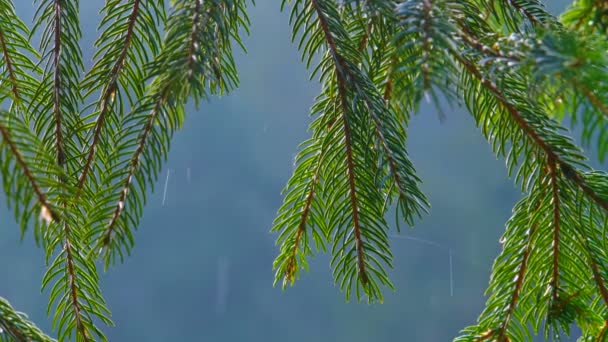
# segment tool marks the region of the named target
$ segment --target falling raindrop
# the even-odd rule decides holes
[[[229,285],[229,274],[230,264],[228,258],[222,257],[218,260],[217,279],[216,306],[216,314],[220,315],[224,313],[226,309],[226,304],[228,295]]]
[[[168,183],[169,181],[170,169],[167,170],[167,175],[164,187],[162,203],[163,208],[165,206],[167,190]]]

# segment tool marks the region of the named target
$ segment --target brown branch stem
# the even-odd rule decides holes
[[[347,173],[353,221],[354,236],[357,252],[358,273],[364,285],[368,284],[369,280],[367,273],[364,255],[364,245],[361,234],[361,229],[359,219],[359,212],[356,189],[355,171],[355,167],[352,149],[352,142],[351,129],[347,114],[350,110],[346,94],[346,82],[345,75],[347,68],[341,55],[339,54],[333,34],[329,30],[328,20],[323,12],[318,0],[310,0],[312,6],[317,13],[319,23],[324,33],[326,41],[334,60],[339,93],[342,109],[342,117],[345,139]]]
[[[37,182],[32,172],[27,164],[23,158],[23,155],[19,151],[15,143],[11,138],[9,132],[7,128],[0,124],[0,134],[4,140],[8,145],[13,155],[15,156],[17,163],[22,169],[25,175],[33,189],[41,205],[47,209],[53,221],[59,222],[60,218],[58,214],[52,208],[40,186]]]
[[[55,119],[55,129],[57,153],[57,162],[60,167],[64,165],[66,156],[65,155],[62,128],[62,116],[60,104],[61,88],[62,87],[60,73],[61,75],[61,65],[60,61],[61,55],[61,39],[62,29],[61,25],[62,13],[61,0],[55,0],[54,5],[54,37],[53,60],[53,67],[54,71],[53,80],[53,111]]]
[[[196,60],[194,53],[196,46],[196,41],[195,37],[197,33],[198,29],[198,22],[200,15],[201,5],[202,1],[194,1],[194,12],[192,20],[192,25],[191,40],[189,45],[188,64],[188,72],[187,70],[188,79],[192,79],[194,72],[194,67]]]
[[[152,130],[154,123],[166,100],[166,93],[163,93],[158,99],[144,127],[144,129],[140,136],[138,146],[131,158],[129,164],[129,171],[123,182],[123,186],[120,195],[119,200],[113,212],[112,217],[108,225],[101,241],[103,247],[108,247],[110,242],[116,225],[126,203],[126,197],[132,182],[139,163],[140,157],[144,150],[148,138]]]
[[[529,234],[529,238],[527,242],[521,262],[519,271],[518,272],[514,290],[510,301],[507,310],[507,314],[500,328],[494,333],[498,333],[498,337],[497,341],[502,342],[509,341],[507,334],[507,329],[514,311],[516,307],[520,292],[523,285],[528,262],[530,254],[532,247],[532,243],[533,237],[537,229],[538,224],[534,224]],[[538,208],[539,204],[537,203],[536,207]]]
[[[601,102],[593,92],[578,82],[574,81],[574,86],[578,88],[593,105],[598,108],[603,115],[604,119],[608,119],[608,107]]]
[[[487,78],[484,78],[480,70],[470,61],[460,55],[456,52],[451,50],[452,55],[464,68],[468,72],[476,78],[482,86],[491,92],[502,106],[506,109],[516,123],[531,140],[546,154],[549,159],[553,159],[558,166],[562,169],[564,176],[575,183],[579,187],[595,202],[608,212],[608,201],[603,199],[592,189],[588,185],[577,170],[561,159],[561,157],[555,152],[550,144],[541,138],[537,132],[533,129],[523,117],[516,107],[507,100],[497,86]]]
[[[288,280],[293,281],[294,275],[296,271],[296,256],[299,249],[299,243],[303,234],[305,230],[307,221],[314,196],[319,174],[320,167],[317,167],[315,174],[311,182],[310,188],[308,192],[302,213],[301,219],[296,234],[293,249],[290,256],[286,270],[285,278]]]
[[[19,92],[18,87],[18,82],[13,68],[13,64],[7,47],[6,40],[4,33],[1,29],[0,31],[0,43],[6,66],[9,76],[11,84],[11,90],[13,94],[15,101],[21,101]]]
[[[552,188],[553,210],[553,236],[552,267],[553,267],[551,280],[552,298],[553,303],[557,303],[558,297],[559,275],[559,254],[560,232],[560,201],[558,180],[558,169],[555,160],[550,158],[548,161],[548,165],[550,174],[550,179]]]
[[[519,2],[511,0],[508,0],[508,3],[511,5],[525,16],[532,24],[540,26],[543,26],[542,22],[538,20],[535,16],[524,8],[523,7]]]
[[[82,308],[80,304],[77,289],[76,278],[77,278],[75,270],[74,258],[72,254],[72,246],[70,240],[71,230],[67,223],[63,222],[65,236],[64,247],[66,255],[66,259],[67,271],[69,279],[68,282],[70,299],[71,305],[74,310],[74,317],[76,321],[76,327],[86,341],[92,340],[83,322],[82,313]]]
[[[97,146],[101,137],[101,133],[107,114],[110,110],[114,97],[118,87],[118,79],[124,66],[127,55],[131,45],[136,23],[140,8],[141,0],[135,0],[133,4],[133,8],[128,19],[128,26],[124,40],[124,44],[120,54],[113,67],[110,73],[108,85],[104,89],[101,98],[101,102],[100,113],[97,120],[93,137],[87,156],[86,162],[82,173],[78,183],[78,192],[76,197],[78,197],[84,186],[88,174],[91,168]]]

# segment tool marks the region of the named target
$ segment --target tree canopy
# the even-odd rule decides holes
[[[284,201],[272,226],[280,249],[274,264],[276,284],[291,285],[308,266],[307,258],[320,251],[330,253],[334,280],[348,298],[382,303],[385,288],[394,288],[387,272],[394,260],[388,238],[390,209],[396,213],[395,223],[411,226],[429,212],[430,204],[406,147],[409,120],[425,98],[440,107],[443,98],[453,106],[465,106],[524,195],[514,208],[501,241],[503,247],[493,266],[485,309],[475,324],[464,329],[456,341],[527,341],[536,333],[557,340],[577,324],[585,341],[604,341],[608,333],[608,240],[608,174],[590,167],[585,151],[577,145],[566,126],[571,125],[581,132],[582,147],[594,150],[602,163],[608,153],[608,88],[606,84],[608,8],[604,1],[576,0],[558,17],[548,12],[539,0],[369,0],[365,1],[283,0],[280,8],[289,11],[294,40],[312,77],[323,87],[311,110],[310,138],[300,145],[295,170],[284,191]],[[48,310],[59,340],[106,340],[100,325],[113,325],[99,283],[99,261],[106,269],[131,253],[146,201],[168,152],[173,133],[184,125],[186,102],[194,100],[195,104],[238,87],[238,75],[232,49],[243,47],[241,35],[248,33],[247,0],[107,0],[102,10],[92,68],[85,68],[82,55],[79,4],[78,0],[39,0],[34,25],[28,26],[18,17],[10,0],[0,0],[0,96],[5,106],[0,115],[0,169],[4,190],[24,237],[28,229],[45,252],[48,266],[42,285],[50,295]],[[52,340],[2,299],[0,303],[0,340]]]

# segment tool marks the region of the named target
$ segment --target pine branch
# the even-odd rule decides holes
[[[13,69],[13,63],[9,52],[7,46],[5,35],[1,29],[0,32],[0,44],[5,64],[8,72],[11,85],[11,90],[13,94],[13,98],[18,102],[21,98],[18,87],[18,83],[16,77],[15,72]]]
[[[35,132],[54,152],[57,165],[66,170],[64,181],[69,184],[73,181],[72,177],[79,166],[74,157],[80,153],[79,146],[81,135],[81,119],[78,114],[81,98],[78,78],[83,68],[82,53],[79,44],[81,33],[79,25],[78,0],[40,0],[36,14],[32,35],[41,30],[40,50],[43,57],[44,73],[42,79],[37,88],[27,110],[28,114],[27,120],[31,122]]]
[[[53,328],[57,329],[59,340],[71,340],[74,333],[77,340],[92,341],[98,339],[107,341],[102,331],[96,325],[96,319],[107,325],[114,325],[109,317],[109,310],[107,309],[98,284],[98,274],[94,261],[87,258],[88,245],[83,244],[85,231],[79,232],[72,228],[77,225],[77,221],[65,220],[59,224],[52,225],[45,236],[45,241],[53,241],[46,247],[47,261],[56,249],[60,248],[59,253],[50,265],[43,279],[42,284],[43,289],[48,287],[54,281],[50,294],[50,300],[47,313],[50,313],[51,307],[55,305],[55,312],[53,318]]]
[[[94,157],[95,152],[99,143],[101,133],[106,117],[111,109],[109,108],[114,100],[117,90],[119,77],[125,65],[127,55],[131,46],[138,15],[140,10],[141,0],[133,0],[132,9],[127,21],[127,28],[124,34],[124,38],[121,43],[122,49],[116,59],[108,77],[108,81],[102,92],[101,99],[99,100],[100,106],[100,112],[96,121],[93,137],[89,146],[89,150],[87,154],[85,165],[78,183],[79,192],[81,191],[84,185]],[[111,4],[112,8],[115,8],[117,4]],[[110,54],[114,54],[114,50],[109,50]]]
[[[542,3],[535,1],[523,0],[507,0],[508,5],[512,6],[518,11],[526,17],[529,22],[535,25],[543,26],[543,21],[536,15],[542,15],[543,17],[547,17],[552,18],[544,9]]]
[[[4,94],[4,90],[1,93],[2,98],[8,95],[12,99],[15,109],[11,111],[11,114],[18,109],[23,112],[26,104],[31,100],[37,86],[37,80],[32,76],[39,74],[40,70],[26,54],[36,57],[38,57],[38,53],[33,48],[25,37],[29,35],[29,30],[25,24],[20,20],[15,12],[14,6],[10,0],[2,0],[0,3],[0,17],[11,19],[0,21],[0,50],[2,53],[2,59],[0,65],[4,65],[5,72],[2,73],[3,84],[0,87],[4,88],[6,84],[10,89],[10,93]]]
[[[4,299],[0,297],[0,341],[6,341],[3,335],[5,334],[9,335],[9,342],[11,337],[18,342],[36,341],[43,342],[53,342],[55,340],[43,333],[33,322],[29,321],[27,316],[25,314],[15,311],[10,304]]]
[[[529,328],[536,330],[545,322],[545,338],[552,330],[552,338],[568,331],[573,321],[588,322],[584,332],[589,336],[598,336],[597,312],[605,312],[606,308],[588,309],[589,303],[600,297],[604,288],[602,238],[597,241],[607,213],[604,175],[590,175],[581,170],[588,169],[581,151],[543,111],[546,107],[528,96],[532,77],[527,65],[529,45],[517,50],[517,44],[525,45],[530,36],[501,41],[484,20],[475,15],[474,7],[465,3],[457,5],[441,1],[433,2],[420,0],[404,2],[398,5],[398,15],[407,34],[397,37],[404,53],[412,57],[405,66],[409,72],[424,80],[423,61],[429,63],[429,70],[437,70],[454,62],[459,67],[446,69],[461,76],[456,93],[461,95],[496,153],[505,156],[510,175],[519,165],[516,180],[528,194],[517,206],[502,239],[505,248],[495,262],[489,289],[490,297],[476,326],[465,329],[457,341],[514,340],[521,341],[530,340]],[[422,38],[426,34],[433,39],[434,45],[428,51],[422,43],[409,43],[411,35]],[[597,292],[584,288],[590,277],[596,278]],[[438,87],[448,93],[454,91],[449,84],[435,83]],[[589,221],[581,232],[578,227],[583,219]],[[423,81],[415,89],[423,89]],[[573,214],[584,216],[577,220]],[[445,51],[451,56],[446,60]]]
[[[74,260],[71,242],[71,231],[67,223],[63,223],[63,229],[65,233],[65,239],[63,247],[65,252],[65,263],[67,268],[68,278],[68,290],[70,298],[71,310],[73,309],[77,332],[86,340],[91,340],[88,330],[83,322],[84,318],[83,315],[83,311],[79,302],[78,288],[75,270],[75,262]]]
[[[338,94],[342,108],[342,121],[344,132],[344,143],[346,151],[347,174],[349,186],[349,194],[351,205],[355,241],[357,252],[358,275],[365,287],[368,283],[369,279],[366,271],[364,244],[361,235],[361,229],[359,221],[359,211],[357,197],[357,189],[355,175],[355,164],[353,159],[351,129],[349,122],[350,108],[346,96],[346,82],[345,78],[351,75],[345,75],[345,71],[348,67],[343,63],[343,58],[338,52],[334,38],[328,27],[327,19],[322,8],[317,0],[311,0],[310,4],[313,7],[317,14],[319,22],[324,34],[336,67],[336,74],[338,86]]]
[[[60,218],[59,216],[48,201],[45,193],[43,193],[42,189],[32,171],[26,162],[24,157],[18,149],[15,141],[11,139],[9,131],[7,127],[1,124],[0,125],[0,133],[4,142],[8,145],[11,152],[15,159],[18,166],[20,167],[32,188],[33,192],[36,194],[38,201],[44,210],[47,210],[52,220],[59,222]]]
[[[608,126],[608,110],[605,104],[608,100],[602,96],[605,87],[603,81],[607,75],[603,67],[606,63],[605,48],[606,43],[604,39],[600,40],[587,37],[582,37],[572,32],[560,30],[537,33],[527,36],[517,36],[501,37],[489,32],[478,33],[478,35],[488,37],[484,45],[463,21],[459,26],[460,32],[458,36],[478,57],[490,72],[494,79],[500,79],[505,72],[510,73],[516,72],[522,75],[532,75],[529,97],[546,103],[547,111],[553,117],[561,119],[569,115],[572,119],[572,125],[582,124],[582,141],[585,146],[590,145],[591,139],[597,139],[599,157],[602,162],[608,152],[608,138],[600,133]],[[589,90],[594,89],[595,93]]]
[[[121,190],[119,200],[114,210],[110,221],[101,239],[101,248],[109,248],[119,218],[125,206],[126,199],[138,165],[142,154],[146,146],[154,124],[164,104],[167,100],[166,96],[167,90],[157,98],[154,105],[154,106],[149,115],[138,143],[135,152],[131,158],[129,163],[130,167]]]
[[[382,28],[382,16],[378,16],[378,23],[358,20],[359,8],[347,4],[339,11],[332,2],[318,0],[294,2],[291,18],[294,40],[299,31],[303,33],[300,41],[304,60],[309,64],[315,54],[324,52],[324,56],[312,75],[319,73],[323,86],[323,92],[313,107],[313,114],[318,116],[314,124],[313,139],[328,141],[327,152],[322,152],[322,145],[312,145],[303,149],[307,154],[316,150],[314,157],[298,159],[304,166],[319,162],[318,155],[324,155],[318,182],[323,185],[321,191],[315,190],[316,195],[312,200],[313,216],[320,215],[319,209],[325,208],[326,224],[313,218],[310,231],[317,246],[325,243],[318,235],[316,228],[324,229],[333,242],[331,266],[334,270],[334,277],[349,299],[352,288],[356,290],[358,300],[362,289],[369,300],[382,300],[379,283],[392,287],[386,275],[385,265],[391,266],[392,256],[388,247],[387,225],[383,217],[386,209],[385,199],[396,195],[402,215],[408,223],[425,208],[426,200],[418,187],[419,180],[415,174],[404,147],[405,135],[394,112],[387,108],[382,94],[370,78],[379,79],[378,71],[386,67],[375,64],[364,71],[356,64],[364,58],[367,64],[367,51],[374,51],[379,41],[374,30]],[[303,208],[307,207],[306,200],[310,186],[290,187],[296,179],[308,184],[314,180],[313,171],[300,165],[295,171],[288,186],[289,191],[279,212],[280,220],[276,221],[272,231],[280,231],[281,252],[275,261],[277,279],[292,280],[288,266],[293,264],[294,249],[300,248],[298,240],[304,236],[299,262],[306,267],[304,257],[311,252],[309,241],[301,228]],[[303,44],[308,38],[312,43]]]
[[[488,22],[499,32],[503,31],[506,28],[510,32],[524,31],[530,29],[528,25],[539,27],[560,26],[555,17],[546,10],[544,4],[538,0],[499,0],[497,1],[482,1],[486,11],[479,11],[484,12]],[[473,4],[478,2],[469,2]]]
[[[581,93],[583,93],[588,99],[596,108],[600,110],[601,114],[605,117],[606,120],[608,120],[608,106],[607,106],[602,102],[599,99],[593,92],[583,85],[575,81],[576,82],[573,82],[574,87],[579,89]]]
[[[538,228],[538,224],[533,224],[531,229],[527,236],[527,240],[521,257],[521,261],[517,264],[518,271],[514,280],[515,282],[515,286],[512,292],[510,300],[506,309],[506,315],[497,331],[492,333],[493,336],[497,336],[497,341],[510,341],[507,335],[509,324],[513,315],[518,302],[526,274],[529,259],[532,247],[533,238]],[[536,208],[540,207],[537,203]]]
[[[62,168],[65,162],[64,144],[63,140],[61,122],[62,124],[62,118],[60,98],[60,93],[62,88],[61,77],[61,67],[60,63],[61,51],[61,38],[62,32],[61,28],[62,6],[59,0],[55,0],[53,5],[54,7],[53,32],[54,36],[53,59],[53,101],[53,111],[55,118],[55,132],[56,138],[57,160],[58,165]]]
[[[483,86],[496,96],[496,98],[507,111],[522,130],[528,136],[533,140],[538,147],[544,151],[547,157],[555,161],[563,171],[565,176],[576,184],[594,201],[603,208],[608,211],[608,200],[599,197],[592,188],[588,186],[577,170],[571,166],[572,161],[566,161],[563,157],[559,155],[555,148],[542,138],[535,129],[532,128],[517,109],[510,103],[506,99],[504,95],[493,82],[483,76],[477,67],[471,62],[463,58],[457,53],[452,51],[452,56],[461,63],[464,68],[479,81],[482,86]]]
[[[558,167],[556,161],[549,157],[548,162],[548,166],[552,191],[553,217],[552,227],[553,231],[552,254],[552,274],[550,286],[551,286],[551,300],[554,304],[558,302],[559,274],[559,269],[560,261],[559,263],[560,241],[560,226],[561,222],[560,213],[560,202],[558,178]]]
[[[312,253],[307,241],[307,228],[309,228],[317,246],[321,246],[325,249],[324,239],[321,237],[325,234],[315,230],[315,226],[319,226],[323,230],[321,223],[324,219],[318,210],[319,206],[316,202],[320,202],[323,191],[320,176],[325,156],[328,148],[327,144],[322,144],[328,140],[322,137],[314,137],[306,143],[304,148],[298,155],[296,161],[297,168],[284,191],[287,193],[284,203],[281,207],[273,224],[272,231],[283,231],[277,240],[277,244],[281,242],[281,251],[273,265],[273,269],[277,269],[275,276],[275,285],[282,277],[284,289],[288,283],[293,286],[295,280],[298,276],[301,265],[307,267],[305,256]],[[323,117],[312,124],[313,129],[316,123],[322,125]],[[300,192],[304,188],[304,193]],[[297,227],[294,232],[293,227]]]
[[[124,128],[117,140],[116,155],[122,157],[115,163],[120,172],[113,172],[102,179],[101,183],[109,185],[102,195],[102,205],[95,207],[91,216],[95,218],[91,234],[95,240],[96,250],[103,252],[106,267],[118,257],[123,258],[125,252],[129,253],[133,245],[132,229],[137,227],[143,208],[147,186],[153,186],[168,149],[173,132],[180,127],[184,119],[184,103],[191,96],[196,102],[207,97],[207,92],[222,92],[230,90],[238,80],[232,57],[231,37],[240,42],[239,29],[247,23],[243,2],[239,0],[212,0],[204,2],[177,1],[168,20],[168,29],[162,49],[153,62],[147,66],[148,77],[154,77],[147,91],[133,107],[130,113],[121,118],[119,126]]]
[[[384,2],[367,4],[369,8],[355,10],[351,9],[353,17],[357,17],[357,13],[363,12],[362,16],[370,18],[364,29],[358,45],[358,53],[365,55],[364,59],[369,60],[367,74],[368,78],[362,77],[347,68],[341,68],[347,72],[347,77],[353,80],[352,85],[369,110],[378,142],[387,165],[388,177],[393,180],[386,188],[395,188],[398,205],[403,217],[410,226],[414,226],[414,216],[420,217],[423,212],[427,213],[430,206],[423,193],[417,188],[416,183],[422,182],[418,177],[408,177],[415,174],[415,170],[405,151],[405,131],[400,127],[400,123],[407,125],[411,108],[404,100],[396,101],[397,105],[389,107],[388,102],[391,95],[393,73],[397,63],[399,51],[393,47],[392,37],[395,33],[397,21],[392,7],[387,7]],[[424,75],[424,90],[430,87],[428,75]],[[429,37],[424,37],[423,46],[428,50]],[[425,61],[422,68],[428,72],[428,66]],[[387,199],[391,199],[393,191],[388,191]],[[412,203],[411,197],[418,198],[417,203]],[[383,86],[384,90],[381,97],[379,91]],[[367,50],[373,51],[371,56],[367,55]],[[396,228],[400,229],[399,221]],[[382,175],[377,178],[386,178]],[[427,18],[431,13],[426,13]],[[399,117],[399,121],[393,119]]]

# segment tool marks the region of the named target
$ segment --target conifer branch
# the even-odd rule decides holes
[[[0,297],[0,340],[4,340],[2,337],[2,329],[7,334],[14,338],[18,342],[27,342],[31,341],[46,342],[55,342],[55,340],[45,334],[32,322],[28,320],[27,316],[14,310],[8,301]]]
[[[430,53],[430,38],[429,34],[431,21],[431,10],[432,6],[430,0],[423,0],[422,3],[422,19],[423,17],[421,33],[422,31],[422,48],[421,69],[423,82],[422,87],[424,90],[428,89],[430,85],[429,78],[429,68],[428,61]]]
[[[355,175],[355,164],[353,158],[351,130],[349,119],[350,107],[348,103],[346,92],[346,78],[350,76],[345,73],[348,68],[343,62],[343,58],[338,52],[334,38],[329,29],[327,19],[317,0],[310,0],[311,7],[316,11],[319,22],[323,32],[335,65],[339,96],[342,109],[342,121],[344,132],[344,143],[346,151],[347,174],[349,187],[349,194],[351,205],[354,235],[357,253],[358,272],[362,282],[365,286],[369,281],[366,270],[365,259],[365,249],[361,234],[361,229],[359,221],[359,211],[357,197],[357,189]]]
[[[24,112],[31,99],[38,81],[34,78],[41,72],[31,57],[38,58],[39,56],[26,37],[30,34],[28,27],[22,22],[16,13],[12,2],[7,0],[2,0],[0,3],[0,16],[7,19],[0,21],[0,51],[2,54],[2,63],[4,71],[2,74],[2,82],[8,85],[9,89],[6,94],[1,94],[2,98],[7,95],[12,99],[12,104],[17,106],[11,110],[11,115],[16,114],[12,112]]]
[[[63,246],[65,253],[65,260],[68,276],[70,301],[74,314],[74,318],[76,322],[76,329],[86,341],[92,340],[83,322],[83,314],[81,306],[79,302],[80,299],[78,294],[77,283],[78,283],[75,268],[75,263],[73,255],[72,246],[70,241],[72,237],[70,228],[66,222],[62,223],[65,236]]]
[[[607,289],[605,283],[600,273],[597,261],[589,251],[589,258],[591,265],[590,264],[592,271],[594,280],[597,286],[600,293],[602,299],[608,308],[608,287]],[[590,251],[590,247],[587,247],[587,250]]]
[[[548,160],[548,165],[550,180],[552,191],[553,217],[552,227],[553,229],[552,254],[552,275],[550,284],[551,288],[551,300],[554,304],[558,302],[559,272],[559,260],[560,238],[560,199],[558,181],[558,168],[554,159],[550,158]]]
[[[60,167],[63,167],[65,160],[64,142],[62,132],[62,113],[60,103],[61,90],[63,86],[61,82],[61,77],[62,67],[60,62],[61,54],[61,39],[62,31],[61,27],[62,13],[62,7],[61,0],[54,0],[54,9],[53,30],[54,36],[53,59],[53,70],[54,74],[53,79],[53,111],[55,118],[55,128],[57,157],[57,162]]]
[[[188,55],[188,60],[187,77],[190,82],[194,76],[194,68],[196,61],[196,56],[195,52],[196,46],[196,38],[199,30],[198,29],[199,26],[203,26],[205,23],[199,23],[201,13],[201,1],[194,1],[194,5],[192,17],[192,24],[191,29],[189,46]]]
[[[556,153],[551,145],[540,137],[538,133],[530,126],[522,116],[516,107],[509,103],[497,86],[491,80],[484,78],[480,70],[471,62],[454,51],[451,51],[452,56],[465,68],[465,70],[475,77],[484,87],[490,91],[507,111],[518,125],[550,159],[553,159],[559,165],[563,172],[565,177],[569,179],[579,186],[591,199],[607,211],[608,211],[608,201],[598,196],[595,192],[584,180],[580,175],[579,172],[566,162]]]
[[[607,334],[608,330],[608,321],[607,319],[604,323],[600,332],[598,335],[597,341],[605,341],[605,338]]]
[[[599,99],[593,92],[583,85],[578,82],[574,81],[573,85],[581,91],[581,93],[585,95],[588,99],[603,115],[605,120],[608,120],[608,106],[607,106],[601,101]]]
[[[184,116],[184,103],[190,96],[197,102],[207,96],[206,91],[228,91],[230,82],[238,81],[232,62],[230,37],[239,40],[238,29],[247,22],[239,16],[243,8],[240,0],[219,0],[215,1],[177,1],[167,23],[168,31],[160,51],[148,68],[151,81],[147,91],[133,107],[130,113],[122,118],[121,126],[129,127],[124,134],[127,138],[125,143],[119,143],[117,149],[126,158],[119,163],[124,170],[107,176],[104,182],[111,185],[106,194],[108,206],[98,209],[104,217],[104,225],[96,224],[93,230],[100,253],[105,251],[104,256],[106,267],[119,255],[123,259],[123,250],[129,253],[134,241],[130,225],[137,226],[145,197],[145,186],[152,186],[167,150],[173,132],[180,127]],[[233,78],[226,82],[223,74]]]
[[[320,157],[313,177],[310,183],[306,196],[304,207],[302,211],[300,222],[298,226],[292,248],[290,253],[290,257],[287,261],[287,266],[285,267],[284,278],[284,282],[289,282],[293,284],[295,279],[295,275],[297,271],[297,262],[296,260],[302,237],[304,234],[309,217],[315,194],[315,189],[319,180],[319,172],[321,168],[321,164],[322,158]]]
[[[154,123],[166,100],[165,96],[166,92],[157,98],[154,108],[150,113],[137,144],[137,148],[130,159],[129,166],[129,171],[126,176],[121,190],[119,199],[112,214],[112,216],[101,239],[101,248],[106,248],[107,252],[116,226],[116,225],[125,206],[127,196],[137,168],[140,163],[140,159],[152,130]]]
[[[117,91],[119,77],[124,67],[128,52],[130,50],[136,23],[139,15],[141,0],[134,0],[131,12],[128,18],[128,24],[123,43],[122,49],[108,77],[109,79],[107,84],[103,89],[100,102],[101,103],[100,110],[95,126],[93,137],[89,147],[84,168],[78,183],[79,192],[82,190],[92,163],[100,138],[106,117],[109,111]]]
[[[538,227],[538,222],[532,225],[531,231],[527,235],[527,239],[521,260],[518,267],[519,268],[515,282],[515,286],[511,296],[511,298],[506,309],[505,308],[506,314],[499,329],[493,335],[497,334],[497,341],[508,341],[507,333],[509,324],[514,313],[526,275],[530,254],[533,247],[533,238]],[[537,210],[540,205],[538,202],[535,206]]]
[[[11,82],[11,88],[15,101],[21,101],[19,92],[18,88],[18,84],[15,73],[13,67],[11,57],[7,47],[7,44],[4,32],[0,28],[0,44],[2,51],[3,57],[5,61],[6,67],[9,74],[10,84]]]
[[[521,13],[527,18],[529,22],[535,25],[542,26],[543,26],[543,23],[536,16],[531,13],[529,9],[525,7],[521,0],[507,0],[510,5],[514,7],[517,11]]]
[[[21,168],[35,193],[39,202],[44,210],[48,210],[48,212],[53,221],[59,222],[60,218],[59,216],[48,201],[46,195],[41,188],[27,163],[25,161],[23,156],[18,149],[16,143],[10,137],[9,129],[2,124],[0,124],[0,133],[4,141],[8,145],[20,168]]]

